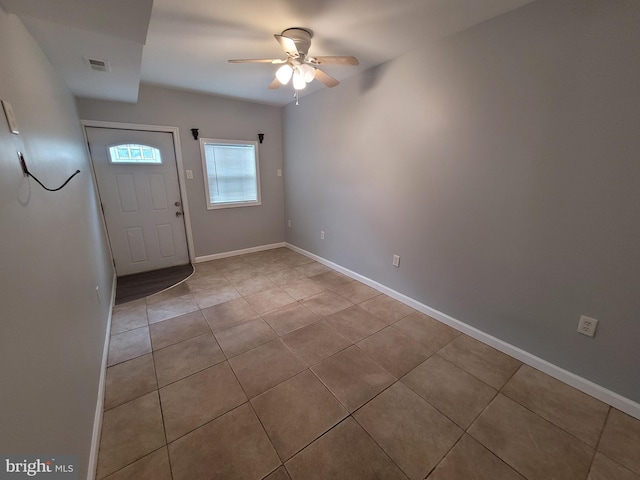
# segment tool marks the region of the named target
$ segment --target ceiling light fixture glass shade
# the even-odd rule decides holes
[[[306,64],[302,64],[299,68],[302,75],[306,83],[310,83],[315,77],[315,68],[310,65]]]
[[[293,68],[288,64],[284,64],[278,69],[276,73],[276,77],[281,84],[283,85],[287,84],[290,79],[291,79],[293,72]]]
[[[303,75],[298,68],[296,68],[293,73],[293,85],[294,89],[298,90],[302,90],[306,87],[306,83]]]

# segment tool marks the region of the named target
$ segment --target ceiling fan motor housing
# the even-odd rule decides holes
[[[293,40],[300,55],[306,57],[311,44],[311,40],[313,36],[313,32],[311,30],[304,28],[299,28],[291,28],[284,30],[281,34],[282,36],[287,37]]]

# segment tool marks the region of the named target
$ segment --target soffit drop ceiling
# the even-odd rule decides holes
[[[16,13],[75,95],[130,102],[137,102],[143,48],[147,35],[153,0],[0,0],[0,6],[8,13]],[[110,72],[98,72],[91,70],[85,62],[85,57],[109,61]]]
[[[307,27],[315,32],[310,51],[311,55],[354,55],[361,61],[358,67],[325,66],[327,73],[341,80],[402,55],[528,3],[533,0],[238,0],[231,2],[215,2],[205,0],[0,0],[0,5],[8,12],[19,16],[76,95],[97,98],[135,102],[139,81],[175,88],[226,96],[275,105],[284,105],[293,101],[291,85],[275,90],[266,89],[278,66],[267,64],[228,64],[230,58],[284,58],[284,54],[272,35],[290,27]],[[109,75],[88,71],[82,59],[83,55],[110,61],[112,71]],[[325,87],[314,81],[302,92],[302,96]]]

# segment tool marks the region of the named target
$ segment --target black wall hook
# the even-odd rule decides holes
[[[264,138],[264,133],[258,133],[259,143],[261,143],[262,145]]]
[[[193,136],[194,140],[198,140],[199,133],[199,129],[197,128],[193,128],[192,127],[191,132]]]

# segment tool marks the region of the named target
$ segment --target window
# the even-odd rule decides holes
[[[161,152],[156,148],[150,146],[137,144],[121,144],[109,148],[109,156],[111,164],[162,164]]]
[[[246,206],[261,205],[260,190],[258,153],[257,142],[249,141],[219,140],[202,138],[200,141],[208,209],[213,209]]]

